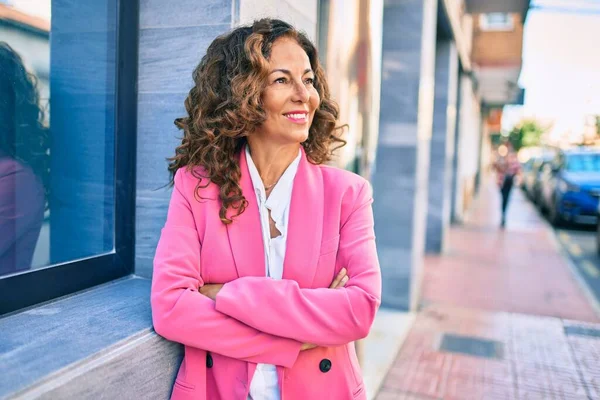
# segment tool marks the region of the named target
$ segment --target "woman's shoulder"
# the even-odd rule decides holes
[[[3,156],[3,153],[0,153],[0,177],[13,175],[23,173],[29,172],[29,169],[21,163],[15,159],[8,156]]]
[[[186,166],[178,169],[175,174],[174,179],[174,187],[185,195],[194,195],[194,191],[201,196],[209,198],[211,194],[218,193],[218,188],[215,184],[211,182],[204,167],[198,166],[194,166],[190,167]]]
[[[0,181],[5,179],[14,182],[27,182],[36,183],[37,185],[41,185],[41,182],[35,182],[39,180],[31,167],[15,159],[8,157],[0,157]]]
[[[320,165],[322,173],[324,186],[327,192],[332,192],[345,197],[355,197],[359,196],[361,192],[371,192],[371,187],[369,181],[363,177],[353,172],[336,167],[327,165]]]
[[[361,186],[369,182],[365,178],[351,171],[347,170],[337,167],[323,164],[319,166],[321,169],[324,179],[330,180],[332,183],[336,183],[342,186],[350,186],[357,185]]]

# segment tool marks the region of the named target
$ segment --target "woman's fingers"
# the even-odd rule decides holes
[[[307,343],[304,343],[301,348],[301,351],[309,350],[317,347],[316,345]]]
[[[330,288],[335,289],[341,287],[343,287],[348,280],[347,272],[346,268],[342,268],[330,286]]]
[[[349,280],[349,276],[346,275],[342,280],[340,286],[338,287],[344,287],[345,285],[348,281]]]
[[[216,300],[216,296],[223,286],[223,284],[206,284],[201,287],[200,287],[198,291],[205,296],[206,296],[212,299],[212,300]]]
[[[346,273],[346,269],[344,268],[342,268],[333,281],[329,288],[335,289],[338,286],[345,275]]]

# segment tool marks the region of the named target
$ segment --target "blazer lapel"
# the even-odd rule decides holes
[[[288,225],[288,236],[286,242],[286,252],[284,262],[283,279],[289,279],[296,280],[300,287],[309,288],[312,284],[317,266],[322,235],[324,207],[323,178],[319,167],[309,163],[302,147],[302,154],[293,186]]]
[[[244,212],[239,216],[233,218],[233,222],[227,225],[227,232],[230,245],[238,275],[238,277],[249,276],[266,276],[265,265],[264,246],[262,236],[262,230],[260,222],[260,215],[256,196],[248,168],[244,148],[241,149],[239,157],[239,164],[241,172],[240,184],[242,192],[248,203]],[[227,213],[229,218],[235,213],[230,208]]]

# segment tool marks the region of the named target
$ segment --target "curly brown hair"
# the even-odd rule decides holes
[[[176,171],[185,166],[198,180],[195,192],[197,198],[200,188],[206,188],[211,181],[218,186],[221,205],[219,215],[224,224],[232,223],[226,212],[230,208],[237,212],[232,217],[239,216],[248,205],[239,183],[241,175],[238,154],[247,141],[246,137],[264,122],[267,116],[262,105],[262,94],[266,86],[269,73],[269,60],[272,46],[277,39],[284,37],[294,39],[306,52],[315,75],[315,87],[320,97],[320,104],[315,113],[308,138],[302,145],[310,162],[314,164],[321,164],[331,160],[333,151],[347,143],[337,135],[340,127],[336,127],[338,115],[338,106],[331,98],[324,71],[319,62],[316,48],[304,33],[298,31],[291,25],[278,19],[261,19],[248,26],[241,26],[215,39],[208,48],[205,55],[193,72],[194,85],[184,102],[188,116],[175,119],[175,125],[185,132],[181,143],[176,149],[175,156],[168,159],[172,185]],[[198,170],[195,166],[201,166],[202,175]]]

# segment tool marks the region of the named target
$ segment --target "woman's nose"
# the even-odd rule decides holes
[[[310,93],[309,91],[306,87],[303,82],[299,82],[301,83],[296,83],[295,88],[294,96],[294,100],[303,102],[304,103],[308,102],[308,101],[310,97]]]

